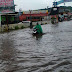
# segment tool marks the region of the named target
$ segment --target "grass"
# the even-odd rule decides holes
[[[17,26],[15,26],[15,30],[18,30],[20,28]]]

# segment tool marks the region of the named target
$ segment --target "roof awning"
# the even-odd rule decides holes
[[[4,15],[19,15],[17,14],[1,14]]]

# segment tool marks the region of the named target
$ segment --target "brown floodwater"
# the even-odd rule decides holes
[[[72,72],[72,21],[67,21],[69,22],[65,21],[67,22],[61,22],[58,24],[54,24],[56,25],[50,24],[42,25],[43,32],[46,33],[42,36],[36,36],[38,37],[32,36],[32,29],[28,28],[20,30],[14,31],[13,31],[6,33],[0,34],[0,72]]]

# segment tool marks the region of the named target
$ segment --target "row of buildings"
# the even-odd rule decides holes
[[[50,14],[51,13],[51,9],[53,8],[50,8],[46,9],[42,9],[36,10],[32,10],[21,12],[23,11],[13,13],[3,14],[1,16],[1,23],[2,25],[7,24],[5,23],[12,24],[17,23],[23,21],[39,21],[46,20]],[[72,7],[61,7],[63,6],[59,7],[59,13],[64,13],[64,12],[68,13],[69,11],[69,14],[71,10],[70,10]]]
[[[12,24],[24,21],[39,21],[43,19],[44,17],[48,16],[48,11],[46,10],[39,10],[41,11],[37,10],[35,11],[29,11],[21,12],[23,11],[19,12],[11,13],[6,14],[2,14],[1,17],[1,24],[3,25],[7,23],[10,24]]]

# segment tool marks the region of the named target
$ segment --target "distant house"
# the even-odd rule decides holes
[[[1,24],[3,25],[9,23],[7,24],[11,24],[19,22],[19,19],[18,12],[16,12],[14,13],[2,14],[1,17]]]

